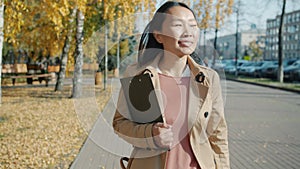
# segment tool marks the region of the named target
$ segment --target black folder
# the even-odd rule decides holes
[[[128,77],[120,79],[122,87],[129,111],[130,119],[131,120],[137,123],[143,123],[141,124],[159,122],[163,122],[162,114],[160,108],[158,100],[154,90],[153,84],[151,80],[151,75],[148,73],[143,73],[132,77]]]

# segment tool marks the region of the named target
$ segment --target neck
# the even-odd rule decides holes
[[[185,69],[187,61],[187,55],[180,57],[173,55],[171,55],[166,52],[164,52],[164,54],[161,59],[159,63],[159,67],[163,74],[169,75],[172,76],[180,77]]]

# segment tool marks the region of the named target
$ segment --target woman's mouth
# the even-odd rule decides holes
[[[180,40],[179,39],[178,43],[180,47],[189,47],[194,43],[192,41]]]

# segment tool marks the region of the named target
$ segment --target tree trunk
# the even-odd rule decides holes
[[[82,74],[83,56],[83,41],[84,37],[83,36],[84,18],[82,11],[78,10],[77,11],[77,24],[76,41],[76,45],[75,64],[75,68],[74,72],[73,85],[72,98],[77,98],[81,97],[82,93]]]
[[[2,80],[1,82],[2,74],[2,53],[4,37],[3,31],[4,23],[4,4],[3,1],[0,5],[1,5],[0,8],[0,107],[2,103]]]
[[[68,31],[65,41],[62,53],[60,66],[60,70],[58,75],[56,84],[55,89],[55,91],[61,91],[63,90],[63,86],[66,72],[66,68],[68,59],[68,55],[70,47],[70,43],[72,40],[72,34],[73,30],[72,25],[74,18],[76,14],[77,8],[74,8],[70,17]]]
[[[286,4],[286,0],[283,0],[283,4],[282,11],[280,18],[279,32],[278,35],[278,67],[277,78],[280,83],[284,82],[283,81],[283,75],[284,77],[283,70],[283,59],[282,44],[283,30],[284,24],[283,19],[284,21],[285,8]]]

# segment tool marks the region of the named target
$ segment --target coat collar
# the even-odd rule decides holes
[[[191,71],[191,78],[194,80],[196,80],[196,76],[200,73],[204,73],[202,74],[206,77],[208,77],[207,67],[201,66],[194,61],[190,55],[189,55],[187,59],[187,63]],[[163,55],[162,51],[161,53],[158,54],[152,62],[150,62],[147,64],[137,68],[137,69],[136,73],[139,74],[143,72],[146,69],[150,70],[153,74],[153,72],[157,72],[158,68],[159,62],[161,59]],[[208,78],[204,78],[204,81],[200,83],[204,86],[209,87],[209,82]]]

